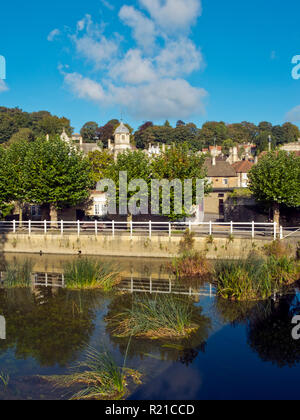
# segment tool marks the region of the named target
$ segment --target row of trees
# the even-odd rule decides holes
[[[137,129],[132,138],[137,148],[142,149],[148,148],[150,143],[179,144],[188,143],[190,147],[195,150],[201,150],[204,148],[215,144],[226,147],[230,145],[245,143],[254,143],[257,147],[258,152],[268,150],[269,144],[269,136],[272,136],[273,148],[283,144],[297,141],[300,136],[300,131],[298,127],[290,123],[274,126],[268,122],[262,122],[257,125],[249,122],[245,122],[234,124],[227,124],[224,122],[206,122],[200,129],[193,123],[186,123],[181,120],[177,122],[176,127],[172,127],[167,120],[163,126],[155,125],[150,121],[146,122]],[[100,128],[96,122],[89,122],[84,125],[81,131],[81,134],[85,142],[95,142],[99,141],[106,147],[108,139],[112,139],[114,131],[119,123],[119,120],[112,120]],[[129,126],[128,126],[132,134],[134,130]]]
[[[57,220],[57,210],[65,207],[74,206],[86,200],[89,196],[89,191],[94,185],[91,174],[91,168],[89,160],[77,151],[56,137],[46,140],[44,136],[31,142],[23,140],[12,143],[8,148],[0,147],[0,209],[3,215],[8,209],[12,202],[17,203],[20,209],[20,217],[25,203],[41,205],[45,209],[45,214],[50,214],[51,220]]]
[[[24,112],[18,108],[14,108],[12,109],[4,107],[0,107],[0,143],[12,142],[20,140],[28,140],[32,141],[33,139],[47,134],[51,136],[60,135],[64,128],[68,134],[71,135],[73,130],[68,119],[64,117],[60,118],[52,115],[46,111],[42,111],[30,113]]]

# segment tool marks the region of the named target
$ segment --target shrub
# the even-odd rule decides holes
[[[205,254],[198,252],[187,252],[179,257],[174,258],[172,262],[169,266],[169,269],[175,274],[177,278],[190,278],[199,277],[201,278],[209,276],[211,272],[211,265],[207,259]]]
[[[194,247],[195,241],[195,234],[188,229],[187,229],[184,234],[184,235],[179,244],[179,252],[182,253],[190,252]]]

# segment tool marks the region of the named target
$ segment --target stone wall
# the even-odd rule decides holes
[[[138,236],[131,239],[128,235],[112,237],[110,236],[95,236],[83,235],[79,237],[76,235],[63,236],[57,235],[35,235],[31,236],[19,234],[7,234],[2,249],[6,253],[36,253],[68,255],[76,255],[80,254],[85,255],[131,257],[160,258],[171,258],[178,255],[180,236],[170,239],[165,236],[155,236],[151,239],[143,236]],[[195,238],[195,249],[201,251],[207,252],[208,258],[215,259],[233,259],[246,257],[250,252],[261,249],[265,244],[270,243],[271,239],[267,240],[263,240],[259,239],[255,240],[243,238],[235,238],[231,241],[227,238],[214,238],[212,243],[205,237]],[[296,249],[296,241],[290,241],[294,252]]]

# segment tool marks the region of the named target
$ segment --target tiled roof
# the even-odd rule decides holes
[[[238,174],[239,173],[246,173],[250,172],[250,171],[254,165],[255,164],[249,161],[239,161],[241,162],[237,162],[233,164],[232,165],[232,166]]]
[[[207,167],[207,171],[208,177],[234,177],[238,176],[234,168],[227,162],[223,160],[216,160],[216,165],[212,165],[212,159],[206,159],[205,164],[206,169]]]

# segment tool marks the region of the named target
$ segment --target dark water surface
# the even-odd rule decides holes
[[[127,350],[128,354],[126,365],[143,373],[143,385],[132,389],[131,399],[298,399],[300,395],[299,387],[300,369],[300,342],[292,339],[291,333],[293,326],[291,322],[294,315],[300,314],[300,292],[295,288],[287,296],[261,303],[238,304],[223,301],[215,296],[209,285],[182,284],[174,288],[182,300],[191,299],[201,314],[201,327],[196,335],[190,339],[179,342],[133,339],[128,347],[128,339],[115,338],[108,326],[107,315],[113,315],[121,307],[132,304],[139,292],[121,294],[105,295],[100,292],[72,292],[62,288],[37,286],[30,289],[0,290],[0,315],[5,316],[7,325],[7,340],[0,340],[0,375],[10,375],[7,388],[0,382],[0,399],[65,399],[70,397],[66,390],[55,389],[39,376],[66,374],[75,363],[83,359],[88,345],[100,350],[109,350],[121,367]],[[162,261],[119,260],[128,284],[141,287],[149,282],[154,291],[167,291],[169,284]],[[34,261],[34,271],[59,272],[64,259],[43,257]],[[191,298],[185,293],[191,293]]]

